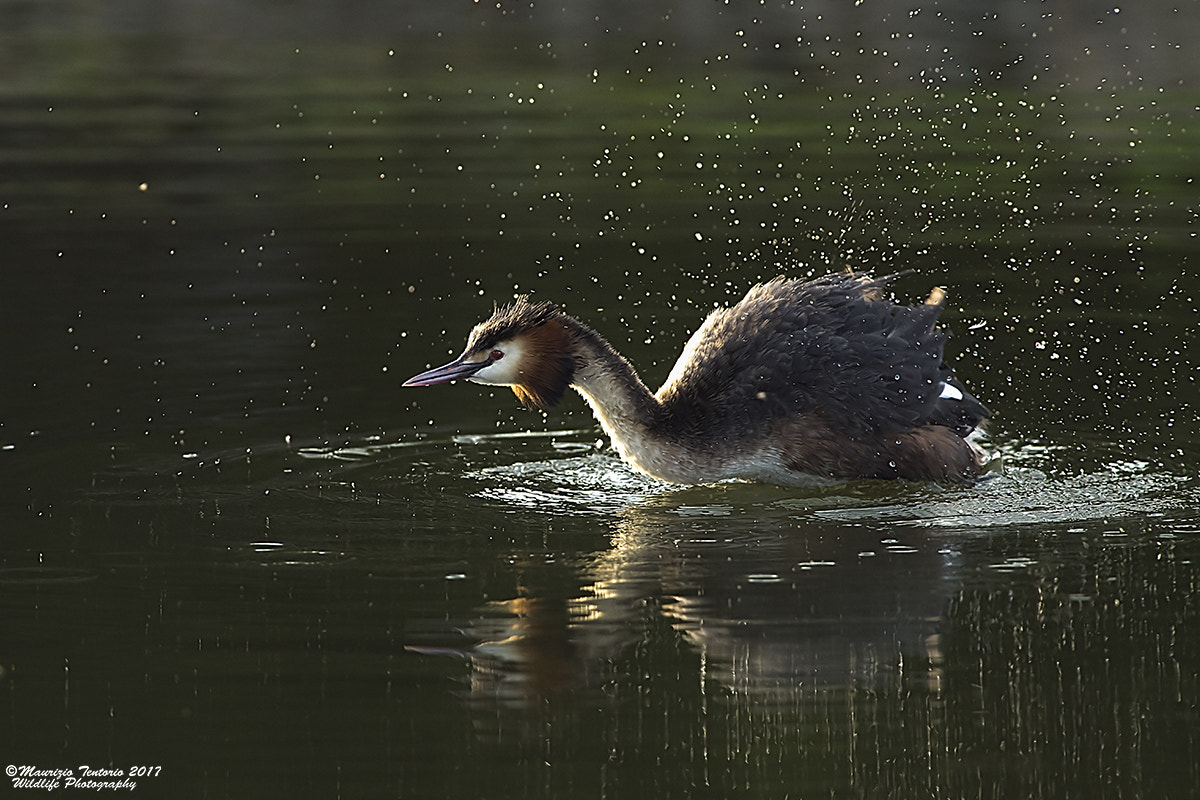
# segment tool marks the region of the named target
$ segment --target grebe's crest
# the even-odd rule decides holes
[[[489,364],[476,372],[468,379],[478,383],[509,386],[526,407],[547,409],[560,402],[574,375],[576,366],[569,344],[571,334],[565,322],[566,318],[552,302],[534,301],[522,294],[511,304],[497,308],[489,319],[475,326],[470,335],[462,359],[472,361],[489,360]]]

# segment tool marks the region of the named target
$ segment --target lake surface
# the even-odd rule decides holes
[[[1200,783],[1200,441],[1196,408],[1200,146],[1200,9],[1153,2],[1133,10],[1030,2],[893,7],[886,4],[507,4],[33,3],[0,1],[0,368],[0,763],[35,781],[39,770],[121,769],[143,797],[1192,797]],[[1004,465],[973,488],[874,481],[800,490],[741,483],[675,488],[632,473],[612,452],[578,396],[546,414],[521,411],[511,393],[468,384],[401,390],[403,379],[457,355],[471,326],[519,291],[550,299],[597,328],[657,386],[703,315],[775,274],[816,275],[850,266],[890,274],[897,299],[918,303],[935,284],[948,290],[949,355],[961,378],[994,412],[989,439]]]

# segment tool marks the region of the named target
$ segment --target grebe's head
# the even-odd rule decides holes
[[[526,407],[546,409],[557,404],[572,381],[576,365],[571,346],[572,337],[564,316],[554,304],[545,301],[533,302],[526,296],[520,296],[512,304],[496,309],[491,318],[475,326],[461,356],[453,362],[417,375],[404,382],[403,386],[428,386],[464,379],[483,384],[509,386]]]

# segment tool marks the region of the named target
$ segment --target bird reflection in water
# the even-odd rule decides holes
[[[654,675],[659,668],[678,671],[680,649],[694,659],[701,673],[695,684],[751,697],[784,699],[799,692],[906,685],[936,692],[942,679],[941,618],[954,584],[945,573],[946,554],[914,537],[915,547],[879,536],[878,530],[777,515],[769,519],[746,519],[742,527],[725,520],[716,534],[711,520],[680,515],[665,497],[623,511],[609,548],[570,562],[545,556],[526,557],[518,569],[525,581],[512,599],[491,602],[455,634],[460,644],[452,649],[412,645],[407,649],[423,654],[451,653],[469,661],[472,699],[516,707],[561,694]]]

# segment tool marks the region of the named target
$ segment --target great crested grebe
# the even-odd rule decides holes
[[[947,332],[936,327],[946,294],[936,287],[922,306],[899,306],[883,298],[883,288],[892,278],[846,273],[805,281],[778,278],[753,287],[736,306],[714,310],[690,339],[662,387],[652,394],[629,364],[600,334],[547,302],[521,296],[472,329],[465,350],[456,361],[409,378],[403,386],[426,386],[464,379],[484,384],[510,386],[526,407],[546,409],[558,404],[569,385],[584,397],[622,457],[639,471],[671,483],[695,484],[740,478],[784,485],[805,485],[825,479],[884,478],[964,482],[976,478],[985,456],[967,437],[982,425],[990,412],[958,382],[942,358]]]

